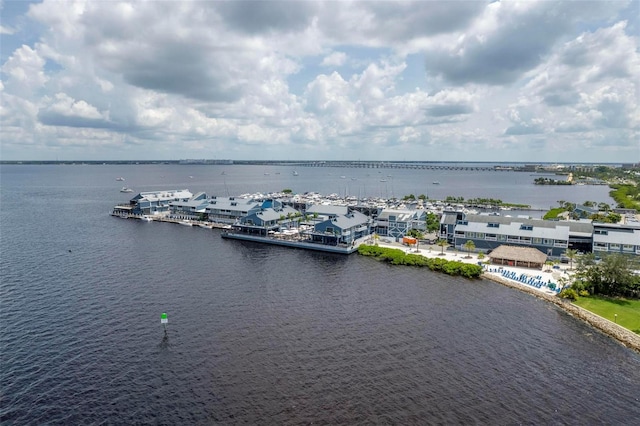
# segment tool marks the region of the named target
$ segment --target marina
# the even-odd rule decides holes
[[[401,200],[370,197],[340,196],[336,193],[325,195],[314,192],[294,194],[289,191],[266,193],[247,193],[237,196],[222,197],[200,192],[192,193],[188,188],[142,192],[130,199],[129,203],[116,205],[111,212],[112,216],[171,222],[185,226],[225,230],[223,238],[250,240],[263,243],[346,254],[354,252],[362,241],[372,236],[386,238],[396,242],[414,232],[424,235],[422,242],[440,240],[458,250],[463,250],[467,244],[472,244],[475,252],[487,253],[505,246],[520,247],[533,250],[540,260],[534,263],[540,267],[547,261],[561,261],[567,249],[599,255],[615,252],[640,256],[640,227],[634,214],[620,224],[604,224],[573,220],[546,220],[534,218],[515,207],[480,202],[464,203],[457,199],[441,201],[418,197],[406,197]],[[428,220],[439,223],[437,228],[426,229]]]

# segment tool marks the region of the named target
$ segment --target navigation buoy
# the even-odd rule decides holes
[[[161,316],[161,324],[163,325],[165,334],[166,334],[167,330],[166,329],[166,324],[168,324],[168,318],[166,313],[162,313]]]

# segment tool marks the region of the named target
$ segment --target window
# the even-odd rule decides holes
[[[499,223],[488,223],[488,227],[493,228],[497,228],[499,227]]]
[[[531,225],[525,224],[521,224],[520,229],[523,230],[533,230],[533,226]]]
[[[595,231],[594,229],[594,234],[603,235],[608,235],[608,231],[607,230],[597,229]]]
[[[540,244],[542,243],[542,239],[540,238],[534,238],[532,240],[534,245],[535,244]]]
[[[456,222],[458,223],[456,224],[461,225],[468,225],[468,221],[464,220],[460,220]]]
[[[623,246],[623,250],[626,251],[633,251],[634,247],[633,245],[625,244]]]
[[[610,243],[609,246],[610,249],[613,250],[620,250],[620,244],[614,243]]]

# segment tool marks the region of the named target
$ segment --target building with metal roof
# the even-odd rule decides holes
[[[400,238],[408,234],[411,229],[416,229],[422,232],[426,232],[426,211],[415,209],[390,209],[384,208],[378,215],[376,219],[376,233],[381,236],[386,236],[394,238]]]
[[[140,215],[147,215],[165,213],[169,211],[171,202],[186,202],[192,198],[193,194],[187,189],[181,190],[169,190],[159,191],[141,192],[130,200],[129,204],[131,209],[131,214]]]
[[[206,215],[209,221],[219,223],[232,224],[238,221],[243,217],[258,212],[262,207],[263,203],[249,198],[227,197],[221,197],[213,196],[207,200],[205,208]]]
[[[587,252],[591,251],[593,232],[593,224],[589,221],[555,221],[517,217],[495,215],[467,214],[460,212],[446,212],[441,221],[441,230],[448,233],[440,235],[457,248],[463,250],[465,245],[469,240],[473,242],[477,251],[489,252],[504,244],[524,246],[535,248],[549,256],[559,259],[569,249]],[[452,225],[454,218],[456,223]]]
[[[318,243],[332,245],[342,244],[347,245],[353,244],[355,240],[370,234],[370,228],[372,221],[369,217],[357,211],[352,211],[345,215],[339,215],[315,224],[313,229],[310,233],[311,240]]]
[[[593,240],[593,252],[597,254],[608,253],[616,253],[640,255],[640,224],[616,224],[594,223]]]
[[[305,214],[320,217],[324,219],[329,219],[338,216],[343,216],[349,214],[349,207],[347,206],[336,205],[326,204],[311,204],[306,207]]]
[[[270,231],[275,233],[284,227],[291,227],[291,223],[297,218],[301,216],[300,212],[288,206],[282,206],[280,207],[261,207],[260,209],[240,218],[233,226],[235,230],[245,233],[268,236]]]

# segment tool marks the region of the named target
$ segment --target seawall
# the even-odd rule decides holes
[[[496,282],[506,286],[514,288],[550,302],[556,305],[569,314],[584,321],[593,327],[613,338],[623,345],[632,349],[640,354],[640,336],[625,328],[593,313],[573,304],[569,300],[563,299],[555,295],[547,294],[540,291],[529,286],[488,273],[483,273],[482,278]]]

